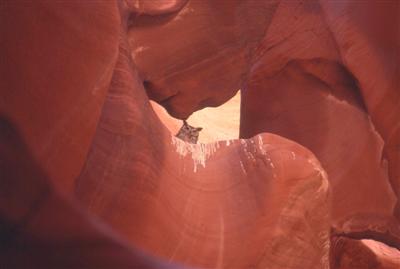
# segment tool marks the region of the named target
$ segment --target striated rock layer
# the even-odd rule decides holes
[[[378,232],[369,224],[377,218],[390,220],[394,217],[398,218],[399,200],[399,171],[400,82],[399,78],[400,6],[398,1],[283,1],[255,2],[249,1],[235,7],[234,1],[230,1],[229,7],[221,5],[202,5],[200,1],[189,1],[176,16],[152,25],[150,30],[149,24],[139,18],[133,21],[128,32],[133,57],[145,81],[145,85],[150,97],[159,102],[174,116],[184,118],[197,109],[222,103],[238,89],[242,88],[241,119],[241,138],[250,138],[262,132],[274,133],[297,142],[311,150],[321,162],[329,177],[333,197],[332,216],[332,225],[336,227],[346,219],[362,216],[360,226],[372,233]],[[210,37],[203,42],[199,41],[207,30]],[[398,238],[394,235],[382,233],[381,238]],[[209,26],[218,21],[222,27],[217,29]],[[241,32],[244,20],[250,30]],[[211,19],[204,19],[210,12],[214,15]],[[245,5],[247,13],[239,13]],[[381,230],[390,231],[389,227],[382,226]],[[262,12],[262,21],[255,10]],[[166,34],[161,43],[158,36]],[[235,33],[241,33],[239,42]]]
[[[248,268],[253,267],[286,268],[291,267],[326,268],[328,261],[329,242],[328,187],[325,174],[314,157],[305,149],[285,139],[272,135],[260,135],[248,140],[223,141],[207,144],[188,144],[172,136],[165,127],[161,125],[150,106],[125,52],[122,48],[95,137],[84,169],[77,183],[76,192],[82,204],[136,244],[166,259],[206,268]],[[287,259],[287,255],[293,255],[293,259]]]
[[[293,267],[324,268],[328,266],[329,242],[329,195],[326,174],[312,154],[306,149],[290,141],[275,135],[263,134],[248,140],[223,141],[212,144],[190,145],[172,137],[153,112],[131,59],[124,31],[124,20],[120,26],[118,6],[109,2],[103,5],[66,2],[59,6],[51,2],[41,1],[27,4],[7,2],[1,7],[3,43],[1,48],[6,51],[7,59],[1,62],[1,70],[7,74],[2,80],[3,89],[13,89],[2,94],[1,112],[6,118],[1,125],[1,239],[1,264],[9,268],[19,268],[27,266],[34,268],[72,267],[99,268],[176,268],[142,254],[137,248],[170,261],[198,266],[222,268],[246,268],[257,267],[282,268]],[[52,43],[49,36],[56,30],[62,34]],[[92,17],[91,23],[77,21],[75,17]],[[23,26],[28,28],[27,35],[17,36]],[[86,24],[94,28],[84,29],[79,27]],[[98,39],[108,39],[105,43],[98,43]],[[32,44],[28,51],[23,44]],[[79,53],[80,45],[87,51]]]
[[[380,242],[368,239],[357,240],[344,237],[340,237],[333,240],[332,251],[332,256],[335,257],[333,262],[331,268],[336,269],[368,269],[372,268],[395,269],[400,267],[400,251],[397,249],[386,245]]]
[[[333,193],[332,217],[335,223],[356,214],[391,216],[397,199],[394,194],[398,193],[396,167],[400,163],[394,158],[388,158],[390,144],[400,144],[400,139],[395,140],[396,126],[400,126],[400,100],[398,79],[400,74],[398,68],[400,58],[392,59],[392,63],[388,62],[398,51],[398,47],[392,51],[393,56],[382,46],[374,46],[374,40],[368,40],[373,33],[363,32],[368,25],[356,19],[357,13],[366,12],[374,3],[356,3],[313,1],[295,4],[291,1],[281,1],[261,46],[249,79],[242,92],[241,137],[247,138],[261,132],[269,132],[278,134],[295,141],[309,148],[318,158],[328,173]],[[387,28],[387,35],[398,34]],[[399,7],[394,3],[378,4],[378,6],[395,4],[393,8]],[[389,142],[387,132],[393,133]],[[399,18],[400,13],[396,13],[394,18]],[[394,98],[389,101],[385,98]]]
[[[1,62],[0,141],[0,265],[9,268],[31,267],[36,268],[72,267],[97,268],[178,268],[177,264],[210,268],[328,268],[330,263],[341,268],[355,264],[397,266],[399,242],[395,203],[398,192],[398,151],[399,135],[398,54],[396,24],[398,3],[381,4],[314,1],[300,2],[247,0],[140,1],[59,2],[40,0],[35,2],[6,1],[0,5],[1,49],[5,56]],[[241,124],[241,139],[194,145],[185,143],[173,137],[151,108],[148,96],[168,109],[169,113],[183,119],[202,107],[220,105],[233,96],[239,87],[243,89]],[[364,20],[375,14],[387,31],[379,32]],[[336,238],[343,238],[345,244],[336,244]],[[330,248],[331,225],[334,246]],[[331,208],[329,184],[332,191],[333,203]],[[379,40],[371,39],[374,34],[380,34]]]
[[[393,46],[399,42],[398,22],[400,17],[399,3],[395,1],[382,3],[313,1],[295,4],[291,1],[281,1],[266,35],[259,49],[250,77],[242,91],[241,137],[245,138],[261,132],[269,132],[278,134],[295,141],[309,148],[318,158],[327,172],[331,184],[333,196],[332,220],[334,226],[345,219],[362,215],[364,229],[376,232],[370,224],[376,217],[390,219],[393,215],[398,193],[398,151],[392,146],[400,144],[400,138],[396,135],[400,121],[399,47]],[[370,28],[371,16],[374,22],[386,30],[377,35],[376,28]],[[381,239],[388,236],[382,233]]]

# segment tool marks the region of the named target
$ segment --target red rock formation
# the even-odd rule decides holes
[[[150,98],[162,104],[174,117],[186,118],[194,111],[209,106],[218,106],[230,99],[241,86],[247,74],[254,49],[262,38],[279,1],[239,0],[207,1],[198,0],[190,1],[177,13],[168,16],[169,10],[165,10],[166,15],[155,17],[132,15],[128,33],[131,50],[131,55],[137,65],[147,91]]]
[[[388,223],[395,202],[398,134],[396,79],[391,79],[398,66],[380,48],[393,44],[393,40],[382,38],[383,44],[373,44],[366,50],[375,55],[370,68],[378,78],[377,85],[359,65],[366,58],[351,44],[358,44],[348,32],[354,25],[347,15],[348,6],[313,3],[297,4],[275,1],[182,1],[57,2],[43,0],[32,2],[4,2],[0,7],[1,50],[7,56],[0,62],[1,84],[0,115],[8,118],[11,125],[0,122],[0,232],[1,240],[0,257],[6,266],[15,268],[27,266],[41,268],[68,267],[168,268],[167,264],[141,254],[134,246],[173,262],[216,268],[327,268],[329,245],[329,199],[327,178],[319,163],[310,151],[296,143],[277,135],[257,133],[272,131],[309,147],[321,160],[329,174],[333,191],[335,231],[342,237],[360,231],[361,240],[374,231],[378,236],[373,238],[387,243],[390,237],[397,243],[396,234]],[[166,107],[171,114],[184,118],[202,107],[219,105],[232,96],[247,81],[242,106],[242,135],[250,138],[208,144],[190,145],[175,139],[161,123],[151,108],[146,94]],[[388,160],[390,182],[381,161],[383,151]],[[347,257],[353,248],[349,247],[330,259]],[[375,248],[375,244],[362,242],[356,249]],[[368,226],[372,219],[381,225],[375,230]],[[379,70],[381,65],[388,71],[388,80]],[[347,226],[339,221],[349,217],[352,221]],[[377,95],[376,86],[381,85],[386,90]],[[396,49],[389,46],[389,55],[396,55]],[[12,130],[11,124],[19,130],[21,138]],[[355,214],[363,216],[355,222]]]
[[[399,166],[398,157],[399,152],[394,145],[400,144],[400,138],[397,134],[400,125],[399,64],[399,47],[379,44],[369,30],[368,25],[357,19],[359,14],[368,11],[376,16],[384,7],[388,17],[384,20],[395,23],[400,17],[400,12],[397,1],[376,3],[382,9],[374,9],[374,2],[323,2],[313,1],[295,4],[291,1],[281,1],[262,44],[259,48],[247,85],[242,92],[241,136],[247,138],[261,132],[269,132],[278,134],[304,145],[314,153],[327,171],[333,191],[333,205],[332,214],[334,223],[358,214],[391,218],[396,199],[393,193],[398,193],[398,176],[396,170]],[[395,44],[395,39],[400,36],[392,26],[382,35],[388,38],[393,37],[389,44]],[[373,21],[379,24],[389,24],[379,20]],[[364,223],[365,228],[369,225],[368,217]]]
[[[285,139],[272,135],[261,135],[249,140],[224,141],[208,144],[188,144],[172,136],[156,117],[138,80],[125,49],[121,47],[121,54],[116,66],[110,89],[87,162],[77,184],[76,193],[84,205],[131,241],[149,251],[169,260],[207,268],[247,268],[253,266],[276,268],[298,267],[315,268],[324,268],[328,262],[329,231],[327,183],[319,164],[305,149]],[[293,260],[282,253],[293,253]]]
[[[116,34],[122,34],[117,15],[117,6],[112,4],[79,6],[72,2],[65,3],[62,9],[51,2],[44,1],[29,4],[7,3],[2,7],[2,32],[7,41],[1,44],[7,56],[0,68],[7,74],[2,81],[4,88],[14,89],[2,94],[1,112],[21,131],[23,139],[13,140],[16,135],[9,126],[3,126],[1,168],[3,191],[1,206],[2,227],[1,236],[8,236],[1,249],[2,265],[13,268],[28,266],[40,268],[51,267],[138,267],[143,268],[168,267],[149,260],[107,230],[99,226],[99,220],[78,208],[84,205],[132,243],[155,254],[188,264],[223,267],[265,265],[281,268],[287,266],[321,268],[328,262],[328,198],[326,177],[315,158],[304,148],[277,136],[265,135],[246,141],[229,141],[216,144],[191,146],[173,138],[161,124],[151,109],[146,95],[129,59],[125,38],[116,41]],[[81,203],[75,204],[70,189],[75,188]],[[77,20],[75,16],[93,18],[93,24]],[[88,146],[91,142],[95,124],[97,129],[89,154],[86,159]],[[76,185],[75,176],[81,169],[84,159],[86,164]],[[27,27],[27,35],[17,36],[23,26]],[[98,38],[105,40],[109,34],[109,41],[98,45]],[[284,253],[296,253],[293,259],[288,259]],[[118,62],[115,67],[116,45],[118,45]],[[49,35],[60,32],[53,42]],[[26,51],[24,44],[31,44],[31,50]],[[98,122],[99,110],[103,115]],[[111,71],[114,78],[109,82]],[[10,26],[17,19],[15,26]]]
[[[157,15],[161,14],[162,15],[172,13],[180,10],[189,0],[158,0],[146,1],[128,0],[124,1],[130,12],[134,12],[135,14],[142,15]]]
[[[328,172],[333,189],[333,220],[339,221],[354,214],[373,214],[391,216],[396,202],[397,184],[398,142],[399,110],[398,79],[398,48],[392,45],[397,43],[396,23],[399,16],[397,3],[332,3],[280,1],[277,10],[275,3],[262,4],[256,9],[251,1],[241,5],[231,0],[226,11],[223,5],[205,5],[203,1],[193,1],[186,4],[178,14],[162,21],[153,20],[150,28],[150,20],[133,19],[129,32],[132,55],[139,68],[150,97],[164,105],[173,115],[184,118],[205,105],[214,105],[223,102],[245,81],[242,106],[241,137],[248,138],[263,132],[277,133],[304,145],[316,154]],[[225,35],[219,34],[220,29],[210,29],[211,20],[200,20],[210,9],[217,15],[214,21],[224,25]],[[386,31],[379,33],[381,43],[372,38],[377,32],[376,27],[368,28],[364,18],[372,16]],[[245,31],[239,42],[231,29],[240,29],[245,19],[253,31]],[[263,23],[254,24],[258,13],[254,10],[263,10]],[[358,83],[373,76],[379,83],[372,82]],[[242,14],[241,21],[237,17],[244,5],[247,12]],[[382,85],[385,90],[372,90],[373,85]],[[369,69],[360,69],[370,63]],[[205,32],[210,38],[202,38]],[[235,57],[229,53],[232,47]],[[240,55],[248,55],[239,61]],[[375,100],[383,100],[378,104],[374,104]],[[195,26],[200,31],[191,31]],[[388,70],[388,75],[383,74],[383,70]],[[384,115],[390,115],[386,121]],[[264,39],[259,44],[263,33]]]
[[[215,43],[197,42],[199,33],[190,31],[194,24],[203,31],[210,29],[208,21],[199,22],[195,19],[207,13],[200,2],[193,1],[188,3],[178,15],[162,22],[162,27],[157,27],[157,21],[150,30],[142,21],[133,22],[129,33],[131,40],[132,54],[145,80],[145,85],[151,97],[165,106],[173,115],[184,118],[197,108],[222,102],[241,82],[245,82],[242,105],[241,136],[247,139],[261,132],[276,133],[304,145],[315,153],[328,173],[333,191],[333,225],[347,218],[357,215],[369,216],[371,220],[377,217],[391,218],[397,200],[399,173],[399,128],[400,124],[399,65],[399,34],[398,29],[400,14],[398,1],[386,2],[341,2],[309,1],[305,2],[280,1],[275,12],[276,5],[263,6],[271,11],[264,13],[264,23],[260,23],[257,31],[245,33],[243,43],[249,45],[239,47],[236,56],[244,54],[249,55],[244,62],[237,60],[233,63],[227,64],[233,57],[223,49],[216,53],[216,47],[226,48],[226,43],[238,44],[228,31],[222,40],[222,35],[214,36],[214,29],[209,31]],[[261,43],[255,45],[246,41],[251,34],[265,32]],[[225,21],[225,29],[238,28],[239,20]],[[217,7],[213,6],[213,11],[222,22],[224,18]],[[166,33],[165,40],[158,44],[160,32]],[[225,80],[226,75],[242,80]],[[365,217],[364,228],[369,227],[369,220]],[[199,54],[188,55],[195,47]],[[214,70],[217,65],[224,73],[220,74]],[[255,12],[248,3],[248,14]],[[218,83],[213,82],[214,74],[218,74]],[[261,35],[254,34],[256,44]],[[186,40],[191,40],[190,46],[186,46]],[[209,69],[201,68],[206,64],[210,65]],[[233,9],[237,8],[234,3],[229,5]],[[219,90],[217,94],[214,89],[215,84]]]
[[[362,3],[355,1],[350,3],[332,3],[326,2],[323,6],[328,24],[337,45],[343,63],[353,75],[357,81],[359,90],[373,124],[377,131],[384,141],[380,159],[388,171],[388,177],[392,187],[398,198],[395,213],[396,217],[400,220],[400,152],[399,148],[400,142],[400,49],[400,1],[371,1],[371,3]]]
[[[1,31],[2,41],[0,47],[2,54],[0,88],[2,89],[0,101],[0,113],[11,119],[18,128],[38,162],[55,182],[68,189],[72,189],[74,179],[78,176],[86,156],[98,119],[116,59],[118,46],[118,33],[120,18],[116,3],[107,1],[94,5],[90,3],[79,3],[75,1],[66,1],[61,3],[53,1],[3,1],[1,5]]]
[[[178,268],[171,265],[164,264],[153,257],[149,257],[132,247],[126,240],[122,239],[114,232],[89,215],[72,199],[66,195],[65,190],[61,190],[54,186],[55,182],[48,177],[31,155],[28,148],[12,125],[6,119],[0,119],[0,217],[0,265],[5,268],[145,268]]]
[[[335,259],[331,267],[333,269],[370,269],[374,268],[385,269],[396,269],[400,267],[400,252],[398,249],[390,247],[380,242],[368,239],[358,240],[351,239],[344,237],[334,238],[332,248],[332,255]]]

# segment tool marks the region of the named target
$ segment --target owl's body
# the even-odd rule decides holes
[[[185,121],[183,121],[183,124],[181,128],[177,134],[176,135],[176,136],[184,141],[194,144],[196,144],[198,140],[199,134],[202,129],[201,127],[195,127],[191,126]]]

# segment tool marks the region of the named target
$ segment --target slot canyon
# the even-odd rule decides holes
[[[86,0],[0,0],[0,269],[39,268],[242,269],[399,269],[400,262],[400,0]],[[197,144],[184,141],[177,135],[187,122],[199,135]]]

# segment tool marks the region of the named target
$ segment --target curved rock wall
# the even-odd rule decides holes
[[[141,1],[59,2],[40,0],[35,2],[6,1],[0,5],[1,49],[5,56],[1,62],[0,142],[0,265],[9,268],[111,268],[178,268],[178,264],[211,268],[361,268],[369,267],[396,268],[399,248],[398,220],[393,213],[397,195],[398,140],[398,47],[394,46],[397,36],[387,37],[398,28],[389,26],[398,19],[396,2],[391,6],[368,4],[357,6],[361,16],[355,16],[353,3],[238,0],[205,1],[201,0],[155,2]],[[183,142],[172,136],[150,107],[148,96],[165,106],[171,114],[183,118],[206,106],[216,106],[231,98],[243,85],[241,135],[246,138],[194,145]],[[376,14],[388,15],[374,18],[388,28],[383,34],[373,27],[365,29],[365,17]],[[380,34],[379,42],[371,38],[371,34]]]
[[[374,230],[369,224],[377,217],[390,219],[397,215],[398,189],[399,176],[397,172],[399,166],[397,146],[400,142],[396,134],[400,122],[399,67],[399,47],[393,44],[398,44],[400,10],[397,1],[382,2],[378,1],[365,2],[355,1],[311,1],[305,2],[281,1],[263,41],[258,50],[250,76],[242,92],[241,137],[247,138],[261,132],[275,133],[297,142],[311,150],[321,162],[327,173],[332,187],[333,199],[332,217],[333,225],[352,217],[363,215],[364,227]]]

